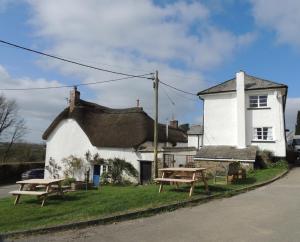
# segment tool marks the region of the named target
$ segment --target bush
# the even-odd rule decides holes
[[[70,186],[71,184],[72,183],[73,183],[77,180],[74,178],[66,178],[62,183],[63,186]]]
[[[268,168],[288,168],[288,163],[287,161],[282,159],[283,160],[280,160],[276,162],[272,163],[268,165]]]
[[[257,156],[256,161],[256,165],[260,168],[268,168],[269,165],[273,163],[274,160],[274,156],[272,152],[268,150],[259,150]]]
[[[114,184],[124,184],[125,181],[128,180],[124,175],[128,175],[127,176],[136,178],[138,176],[138,172],[131,163],[128,162],[122,159],[116,158],[112,159],[111,158],[108,162],[108,166],[109,168],[107,174],[106,180],[109,181]]]

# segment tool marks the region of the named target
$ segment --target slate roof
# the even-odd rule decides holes
[[[54,120],[43,134],[43,139],[47,140],[50,135],[62,120],[70,118],[75,120],[86,134],[92,144],[97,147],[104,147],[127,148],[132,147],[136,148],[143,143],[147,141],[153,141],[153,136],[154,123],[153,119],[144,112],[142,108],[114,109],[106,107],[93,103],[85,101],[80,99],[78,104],[75,106],[74,111],[70,113],[68,107],[61,112]],[[175,144],[178,142],[187,142],[187,137],[183,130],[169,127],[168,140],[166,136],[166,126],[162,124],[159,124],[158,131],[158,138],[159,142],[168,142]]]
[[[187,132],[188,135],[202,135],[203,133],[203,126],[201,125],[192,125],[188,131]]]
[[[241,161],[239,160],[255,161],[258,148],[257,146],[250,146],[246,148],[242,149],[238,149],[238,148],[230,146],[203,146],[197,153],[195,157],[195,159],[201,159],[203,160],[208,159],[219,160],[228,159],[228,161],[233,160],[234,160]]]
[[[272,88],[270,89],[277,88],[287,88],[286,84],[282,84],[267,80],[252,76],[249,75],[245,73],[245,90],[252,90],[267,89]],[[197,95],[201,95],[226,92],[231,92],[236,91],[236,78],[234,78],[229,80],[222,83],[199,92]]]

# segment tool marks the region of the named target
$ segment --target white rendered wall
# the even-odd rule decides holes
[[[240,148],[246,148],[246,123],[245,118],[246,120],[245,113],[245,74],[243,71],[239,71],[241,72],[236,73],[236,102],[237,122],[237,147]]]
[[[48,138],[46,145],[47,145],[46,154],[45,167],[49,164],[50,157],[56,161],[56,163],[63,167],[62,159],[67,157],[71,155],[84,158],[84,154],[89,150],[92,154],[99,153],[100,157],[105,159],[116,158],[124,159],[129,162],[140,172],[140,164],[139,160],[146,160],[153,161],[153,153],[143,153],[137,152],[132,148],[99,148],[92,145],[89,140],[87,136],[75,120],[72,119],[62,120]],[[84,180],[84,168],[81,173],[76,175],[77,180]],[[45,174],[45,178],[47,178],[51,175],[46,171]],[[60,177],[63,177],[63,168],[60,172]],[[151,145],[151,142],[143,144],[146,146]],[[93,172],[92,166],[90,175],[92,176]],[[159,144],[160,147],[164,146],[164,144]]]
[[[196,147],[197,149],[201,148],[202,144],[202,142],[203,136],[201,135],[188,135],[188,147]]]
[[[273,151],[275,156],[286,157],[286,146],[284,124],[283,106],[282,99],[282,94],[280,91],[272,90],[262,90],[258,91],[246,91],[246,105],[247,109],[246,114],[246,145],[254,145],[258,146],[262,150],[266,149]],[[253,142],[253,127],[272,127],[273,136],[274,142]],[[249,95],[268,95],[268,109],[248,109],[249,105]]]
[[[283,104],[282,99],[283,91],[277,90],[261,90],[245,91],[245,108],[246,112],[245,117],[245,140],[246,146],[253,145],[257,146],[262,150],[266,149],[272,151],[275,156],[286,157],[286,146],[284,125]],[[229,145],[238,147],[237,136],[238,138],[237,113],[237,101],[235,93],[227,94],[218,93],[216,94],[205,95],[204,106],[204,135],[203,139],[204,145]],[[272,127],[274,142],[253,142],[253,127]],[[265,95],[268,95],[268,109],[249,109],[249,95]]]
[[[204,106],[204,126],[203,145],[207,146],[212,145],[224,145],[237,146],[237,129],[236,106],[236,93],[222,93],[216,94],[205,95]]]

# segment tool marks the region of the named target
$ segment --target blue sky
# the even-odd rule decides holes
[[[296,33],[300,20],[297,13],[300,8],[299,2],[290,0],[285,4],[278,0],[256,1],[229,0],[181,1],[78,1],[44,1],[32,0],[28,1],[0,0],[0,39],[17,43],[21,45],[73,59],[104,68],[136,74],[143,74],[159,69],[160,79],[188,91],[195,93],[210,86],[232,78],[238,70],[243,70],[252,75],[287,84],[289,88],[286,120],[289,129],[293,129],[296,112],[300,107],[300,83],[297,79],[300,73],[300,34]],[[0,82],[2,87],[16,87],[45,86],[80,83],[110,79],[119,77],[86,69],[52,60],[0,44]],[[40,142],[42,133],[52,120],[66,105],[69,89],[56,91],[30,92],[3,92],[7,97],[16,99],[20,108],[20,113],[26,119],[29,131],[26,137],[28,141]],[[115,107],[125,107],[134,106],[137,98],[141,99],[141,104],[151,116],[153,111],[153,92],[151,83],[136,79],[107,85],[80,88],[82,97],[100,104]],[[173,117],[177,118],[181,122],[197,123],[201,121],[202,111],[202,104],[197,98],[176,92],[165,87],[160,91],[160,121],[165,122]],[[171,104],[170,98],[174,101],[175,105]]]

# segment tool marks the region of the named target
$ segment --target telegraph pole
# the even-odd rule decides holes
[[[155,93],[155,111],[154,128],[154,162],[155,178],[159,177],[158,176],[158,161],[157,157],[158,151],[158,88],[159,82],[158,75],[158,71],[156,71],[155,74],[154,83],[153,81],[153,86]]]

